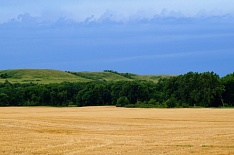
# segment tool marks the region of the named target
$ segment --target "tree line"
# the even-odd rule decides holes
[[[4,83],[0,83],[0,106],[80,106],[91,106],[114,105],[121,107],[143,107],[148,108],[152,107],[163,108],[186,107],[230,107],[234,106],[234,73],[226,75],[227,76],[221,78],[213,72],[206,72],[202,73],[190,72],[189,73],[182,75],[159,79],[158,84],[150,81],[141,81],[137,80],[133,81],[121,81],[115,82],[99,81],[95,81],[84,83],[80,82],[76,83],[67,82],[59,83],[43,84],[29,83],[25,84],[15,83],[10,83],[7,79]]]
[[[107,72],[119,75],[129,79],[132,79],[132,75],[129,73],[120,73],[116,71],[110,70],[104,70],[104,72]]]

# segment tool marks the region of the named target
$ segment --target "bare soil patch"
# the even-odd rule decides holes
[[[73,108],[30,107],[8,107],[6,108],[0,108],[0,155],[19,154],[30,154],[71,155],[82,154],[86,155],[103,154],[145,155],[162,154],[174,155],[203,154],[222,155],[234,154],[234,109],[140,109],[134,109],[110,107],[95,107]]]

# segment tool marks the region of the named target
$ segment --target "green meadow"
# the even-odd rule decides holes
[[[168,75],[140,75],[129,73],[122,73],[104,72],[106,71],[100,72],[72,72],[56,70],[46,69],[16,69],[14,70],[2,70],[0,71],[0,75],[2,75],[0,79],[0,82],[5,82],[6,78],[9,82],[14,83],[28,83],[33,82],[31,83],[46,84],[52,83],[71,82],[82,82],[101,81],[126,81],[141,80],[152,81],[156,83],[160,78],[170,76]],[[129,75],[128,77],[124,76],[125,74]]]

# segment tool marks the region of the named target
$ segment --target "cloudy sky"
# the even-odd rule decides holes
[[[10,0],[0,0],[0,70],[20,68],[39,68],[54,69],[74,71],[101,71],[107,69],[116,70],[120,72],[130,72],[140,74],[183,74],[190,71],[204,72],[205,71],[213,71],[223,76],[234,71],[234,0],[169,0],[120,0],[116,1],[112,0],[49,0]]]

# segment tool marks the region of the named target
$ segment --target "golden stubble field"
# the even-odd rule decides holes
[[[0,154],[12,155],[16,154],[35,155],[39,154],[62,155],[106,155],[111,154],[128,155],[148,155],[152,154],[183,155],[193,154],[230,155],[234,155],[234,109],[134,109],[110,107],[94,107],[72,108],[31,107],[8,107],[6,108],[0,108]]]

